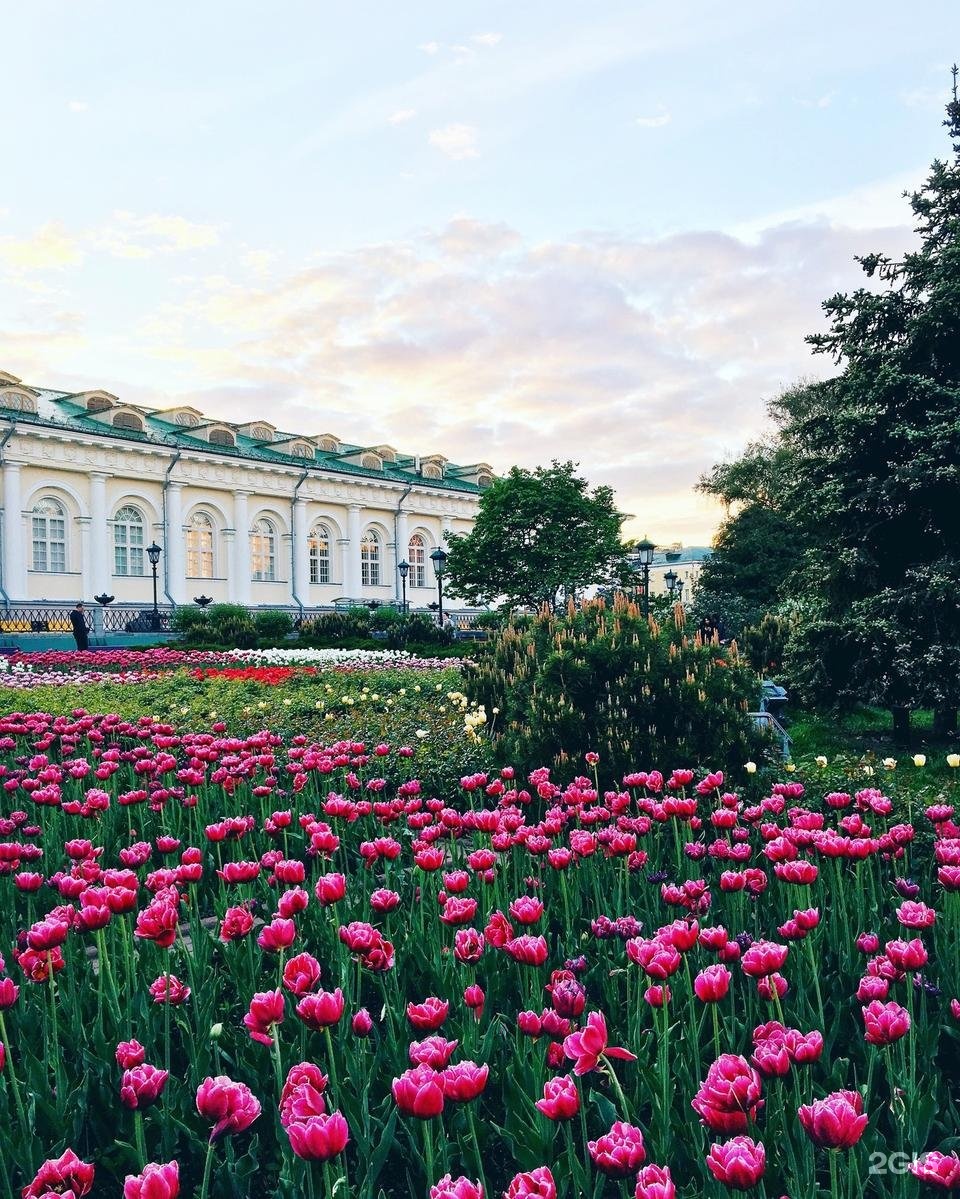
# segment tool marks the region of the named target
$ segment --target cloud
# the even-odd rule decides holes
[[[113,215],[110,223],[95,231],[91,236],[92,243],[97,249],[119,258],[146,259],[159,255],[209,248],[219,242],[219,230],[214,226],[196,223],[179,216],[154,214],[140,216],[126,211],[117,211]]]
[[[84,258],[84,251],[78,239],[59,222],[50,222],[40,227],[34,234],[23,238],[8,236],[0,238],[0,263],[4,264],[14,273],[27,273],[39,271],[60,270],[80,264]]]
[[[416,115],[416,110],[412,108],[406,108],[394,111],[388,118],[388,123],[395,126],[406,123],[413,119]]]
[[[441,44],[435,40],[419,45],[419,49],[423,52],[431,56],[438,54],[441,48]]]
[[[472,35],[471,40],[477,44],[492,48],[501,42],[503,38],[503,34],[499,32],[486,32]]]
[[[657,114],[637,117],[635,122],[638,126],[646,128],[655,128],[662,127],[670,123],[671,119],[671,114],[661,105],[659,105]]]
[[[451,159],[460,160],[479,157],[477,145],[477,132],[474,127],[455,123],[430,131],[429,143]]]
[[[67,106],[70,111],[76,113],[82,113],[89,110],[89,104],[85,101],[74,99],[69,101]]]
[[[233,420],[265,414],[289,429],[314,432],[322,425],[348,440],[381,439],[411,452],[441,451],[456,462],[491,461],[497,469],[574,457],[591,482],[613,485],[622,509],[634,515],[627,532],[694,544],[706,541],[721,514],[691,489],[700,474],[759,434],[766,400],[799,378],[829,374],[833,363],[810,355],[803,335],[822,327],[821,300],[864,281],[852,256],[881,247],[898,254],[911,243],[910,229],[855,229],[823,219],[768,226],[748,238],[712,229],[649,239],[589,233],[533,243],[512,227],[465,216],[399,241],[365,245],[340,253],[321,253],[305,268],[257,278],[235,260],[224,274],[184,280],[180,298],[125,333],[141,358],[143,378],[156,378],[159,362],[194,382],[165,401],[189,403]]]

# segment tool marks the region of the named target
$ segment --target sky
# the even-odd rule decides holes
[[[693,489],[699,475],[764,432],[766,400],[799,379],[829,376],[835,364],[810,354],[803,337],[822,327],[821,301],[863,280],[853,256],[878,249],[899,255],[914,239],[904,191],[920,185],[932,160],[950,154],[941,121],[960,47],[960,7],[952,0],[664,3],[635,0],[353,0],[199,0],[152,5],[120,0],[38,0],[4,6],[0,154],[0,367],[32,384],[74,391],[102,387],[135,404],[190,404],[231,421],[263,416],[285,429],[507,469],[573,459],[590,482],[613,486],[630,536],[707,545],[724,513]]]

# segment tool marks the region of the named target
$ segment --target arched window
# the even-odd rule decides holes
[[[186,536],[187,565],[186,574],[191,578],[210,579],[214,578],[214,522],[207,512],[197,511],[192,516]]]
[[[66,510],[56,499],[45,497],[34,506],[32,513],[32,558],[34,570],[49,573],[66,573]]]
[[[209,433],[208,440],[210,444],[228,447],[236,447],[236,440],[234,434],[229,430],[213,428]]]
[[[138,432],[143,433],[143,422],[137,415],[127,412],[119,412],[113,417],[112,424],[114,428]]]
[[[200,422],[199,418],[194,414],[186,411],[181,411],[175,415],[175,423],[181,427],[196,427]]]
[[[277,537],[276,530],[271,521],[261,518],[255,522],[251,531],[251,571],[253,581],[276,581],[276,549]]]
[[[411,588],[422,588],[426,586],[426,547],[424,537],[419,534],[414,534],[409,540],[407,559],[410,565],[409,579]]]
[[[312,531],[309,538],[309,568],[311,584],[328,584],[330,580],[330,546],[331,542],[329,530],[324,524],[318,524]]]
[[[114,518],[114,573],[119,576],[141,576],[145,574],[144,559],[144,520],[139,510],[132,506],[124,506],[117,511]]]
[[[363,586],[380,586],[381,545],[379,537],[375,531],[369,530],[363,537],[360,544],[361,560],[361,582]]]
[[[379,456],[371,453],[361,455],[361,466],[365,469],[369,469],[378,470],[382,469],[382,462]]]

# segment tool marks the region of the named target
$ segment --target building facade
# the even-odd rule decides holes
[[[68,393],[30,386],[0,371],[0,467],[3,511],[0,526],[0,600],[7,604],[86,600],[105,592],[124,604],[148,604],[152,599],[152,570],[145,550],[153,541],[162,548],[159,572],[161,604],[188,604],[200,596],[252,606],[310,608],[343,600],[390,602],[402,596],[397,562],[408,561],[407,598],[411,608],[424,607],[438,596],[430,555],[451,535],[471,530],[482,490],[494,481],[489,465],[456,466],[441,455],[405,455],[386,445],[359,446],[329,434],[307,436],[281,431],[265,420],[240,424],[210,419],[191,407],[152,409],[131,405],[104,391]]]

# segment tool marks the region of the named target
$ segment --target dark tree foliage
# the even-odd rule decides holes
[[[533,472],[515,466],[482,494],[475,526],[469,534],[451,537],[447,567],[447,589],[473,603],[501,602],[508,607],[554,605],[562,588],[568,594],[589,585],[607,582],[621,572],[624,554],[619,530],[624,516],[616,510],[612,489],[601,485],[590,491],[586,480],[576,475],[576,463],[554,461],[550,467],[537,467]]]
[[[810,609],[794,637],[787,664],[810,698],[882,703],[894,707],[932,706],[941,710],[941,721],[948,725],[960,699],[960,266],[960,105],[955,92],[945,119],[954,150],[948,161],[935,161],[923,188],[909,197],[920,246],[899,261],[874,253],[857,260],[874,285],[826,301],[828,331],[807,338],[816,352],[831,355],[843,370],[820,390],[824,402],[810,405],[785,396],[775,405],[782,446],[792,466],[784,477],[783,503],[810,544],[795,579]]]

